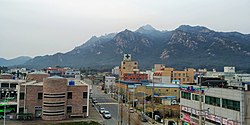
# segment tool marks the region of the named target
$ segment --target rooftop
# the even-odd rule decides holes
[[[40,71],[36,71],[31,73],[29,74],[47,74],[47,73]]]
[[[67,85],[70,86],[69,83],[70,81],[74,81],[75,85],[74,83],[74,86],[87,85],[89,85],[84,82],[84,81],[72,78],[68,78],[67,81],[68,79]],[[43,82],[32,81],[28,82],[21,85],[30,85],[43,86]]]
[[[55,78],[59,79],[64,78],[56,75],[53,76],[47,78]]]
[[[14,79],[0,79],[0,83],[6,82],[11,83],[19,83],[26,82],[26,80]]]
[[[153,86],[157,88],[178,88],[181,86],[178,84],[171,84],[159,83],[155,83],[154,85],[151,83],[149,84],[144,85],[147,87],[153,87]]]

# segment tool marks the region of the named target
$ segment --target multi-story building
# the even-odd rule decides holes
[[[70,70],[66,70],[63,76],[67,78],[72,78],[81,79],[81,74],[79,70],[75,70],[71,69]]]
[[[148,80],[148,75],[146,74],[136,73],[134,74],[124,73],[123,78],[124,81],[130,81],[139,82]]]
[[[49,68],[45,68],[44,71],[49,74],[50,74],[50,76],[56,75],[61,76],[65,74],[65,72],[70,68],[57,68],[47,67]]]
[[[144,73],[141,73],[139,69],[138,68],[138,62],[136,61],[132,61],[131,59],[131,55],[129,54],[124,54],[124,58],[122,62],[121,63],[120,72],[119,76],[120,80],[127,81],[141,82],[142,81],[148,81],[148,74]]]
[[[89,86],[82,81],[75,79],[68,79],[57,76],[51,76],[53,77],[44,78],[43,82],[36,81],[32,81],[22,84],[18,85],[17,90],[18,90],[17,101],[17,118],[23,117],[22,115],[26,113],[30,113],[35,117],[40,117],[44,120],[61,120],[66,119],[72,117],[87,117],[89,113],[88,107],[89,103]]]
[[[41,71],[34,71],[36,72],[32,72],[28,74],[26,80],[29,81],[34,81],[34,80],[38,82],[42,82],[44,78],[46,78],[50,76],[49,74]]]
[[[191,68],[186,69],[182,71],[175,70],[174,68],[167,68],[161,64],[155,64],[153,79],[153,82],[166,83],[168,84],[173,83],[173,79],[174,81],[178,80],[179,82],[177,83],[184,84],[189,84],[194,83],[194,79],[195,69]]]
[[[14,78],[12,74],[5,73],[1,73],[3,74],[0,74],[0,79],[13,79]]]
[[[16,88],[18,85],[26,82],[25,80],[11,79],[0,79],[0,118],[3,118],[4,112],[4,106],[6,106],[5,111],[6,111],[6,115],[13,114],[11,113],[16,113],[17,109],[17,88]]]
[[[202,124],[211,125],[223,124],[224,125],[250,125],[250,107],[249,103],[250,97],[250,83],[245,83],[245,87],[229,87],[231,88],[226,87],[222,79],[223,83],[218,83],[217,87],[215,83],[213,86],[214,87],[202,86],[202,96],[201,101],[202,109],[199,108],[200,104],[199,99],[199,90],[200,90],[199,86],[181,86],[181,96],[180,100],[181,112],[181,119],[185,125],[187,124],[198,125],[199,123],[199,116],[202,116]]]
[[[141,100],[142,96],[136,96],[141,94],[136,94],[138,93],[143,93],[148,96],[151,96],[153,92],[152,91],[154,87],[154,97],[159,99],[160,100],[164,99],[171,96],[173,98],[177,101],[179,100],[179,87],[181,86],[174,84],[169,84],[155,83],[157,84],[139,82],[127,81],[119,81],[119,83],[116,83],[116,87],[118,87],[119,92],[122,96],[122,97],[126,98],[130,100],[137,99]]]
[[[235,71],[235,67],[224,67],[224,72],[208,71],[205,73],[206,78],[207,77],[217,77],[222,78],[228,82],[230,86],[240,86],[242,82],[250,82],[250,74],[242,73],[236,73]]]
[[[105,83],[104,81],[105,88],[103,89],[105,89],[107,93],[113,93],[115,86],[115,81],[117,79],[113,76],[105,76]]]
[[[115,75],[119,75],[119,70],[120,70],[119,66],[117,66],[112,69],[112,74]]]
[[[145,92],[146,95],[152,95],[153,92],[152,91],[153,89],[151,88],[154,88],[154,97],[156,98],[163,99],[171,96],[173,98],[177,101],[179,100],[179,89],[180,91],[179,87],[181,86],[174,84],[165,84],[157,83],[155,84],[150,83],[146,84],[142,84],[141,86],[136,86],[135,91],[135,93],[144,92]]]
[[[120,75],[121,80],[123,80],[124,74],[137,74],[134,72],[138,72],[138,62],[136,61],[132,61],[131,58],[131,54],[124,54],[124,57],[122,62],[121,63],[120,72],[119,77]]]

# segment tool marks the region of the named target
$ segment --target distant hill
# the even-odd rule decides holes
[[[217,32],[202,26],[196,26],[182,25],[176,29],[171,31],[160,31],[147,24],[135,31],[125,30],[118,33],[114,33],[98,37],[94,36],[82,45],[66,53],[58,53],[53,55],[41,56],[36,57],[26,62],[25,65],[30,67],[39,68],[51,66],[61,66],[84,67],[107,66],[111,66],[120,65],[124,53],[128,53],[132,54],[132,59],[139,61],[139,66],[147,68],[152,67],[154,63],[161,63],[171,67],[180,68],[188,67],[201,68],[222,68],[225,66],[236,66],[237,69],[246,69],[250,70],[250,35],[237,32]]]
[[[0,58],[0,66],[10,66],[19,65],[23,64],[29,60],[33,58],[26,56],[22,56],[15,58],[7,60],[8,59]]]

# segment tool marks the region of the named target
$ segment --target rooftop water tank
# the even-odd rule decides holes
[[[69,82],[69,86],[74,86],[75,84],[76,83],[72,80],[70,81]]]

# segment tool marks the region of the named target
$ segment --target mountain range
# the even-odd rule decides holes
[[[218,32],[202,26],[196,26],[182,25],[174,30],[168,31],[167,30],[163,31],[158,30],[149,25],[145,25],[134,31],[126,29],[118,33],[107,34],[99,37],[95,36],[91,37],[88,41],[68,52],[64,53],[57,53],[53,55],[39,56],[29,60],[22,66],[37,68],[42,68],[50,66],[88,67],[101,67],[106,66],[110,67],[120,65],[124,54],[128,53],[132,55],[132,60],[137,60],[142,68],[150,68],[156,63],[164,64],[169,67],[180,68],[190,67],[197,68],[222,68],[225,66],[234,66],[238,69],[244,69],[250,71],[250,34],[244,34],[237,32]]]
[[[19,56],[21,57],[17,57],[12,59],[7,60],[9,59],[0,58],[0,66],[11,66],[24,64],[26,62],[31,59],[31,57],[25,56]]]

